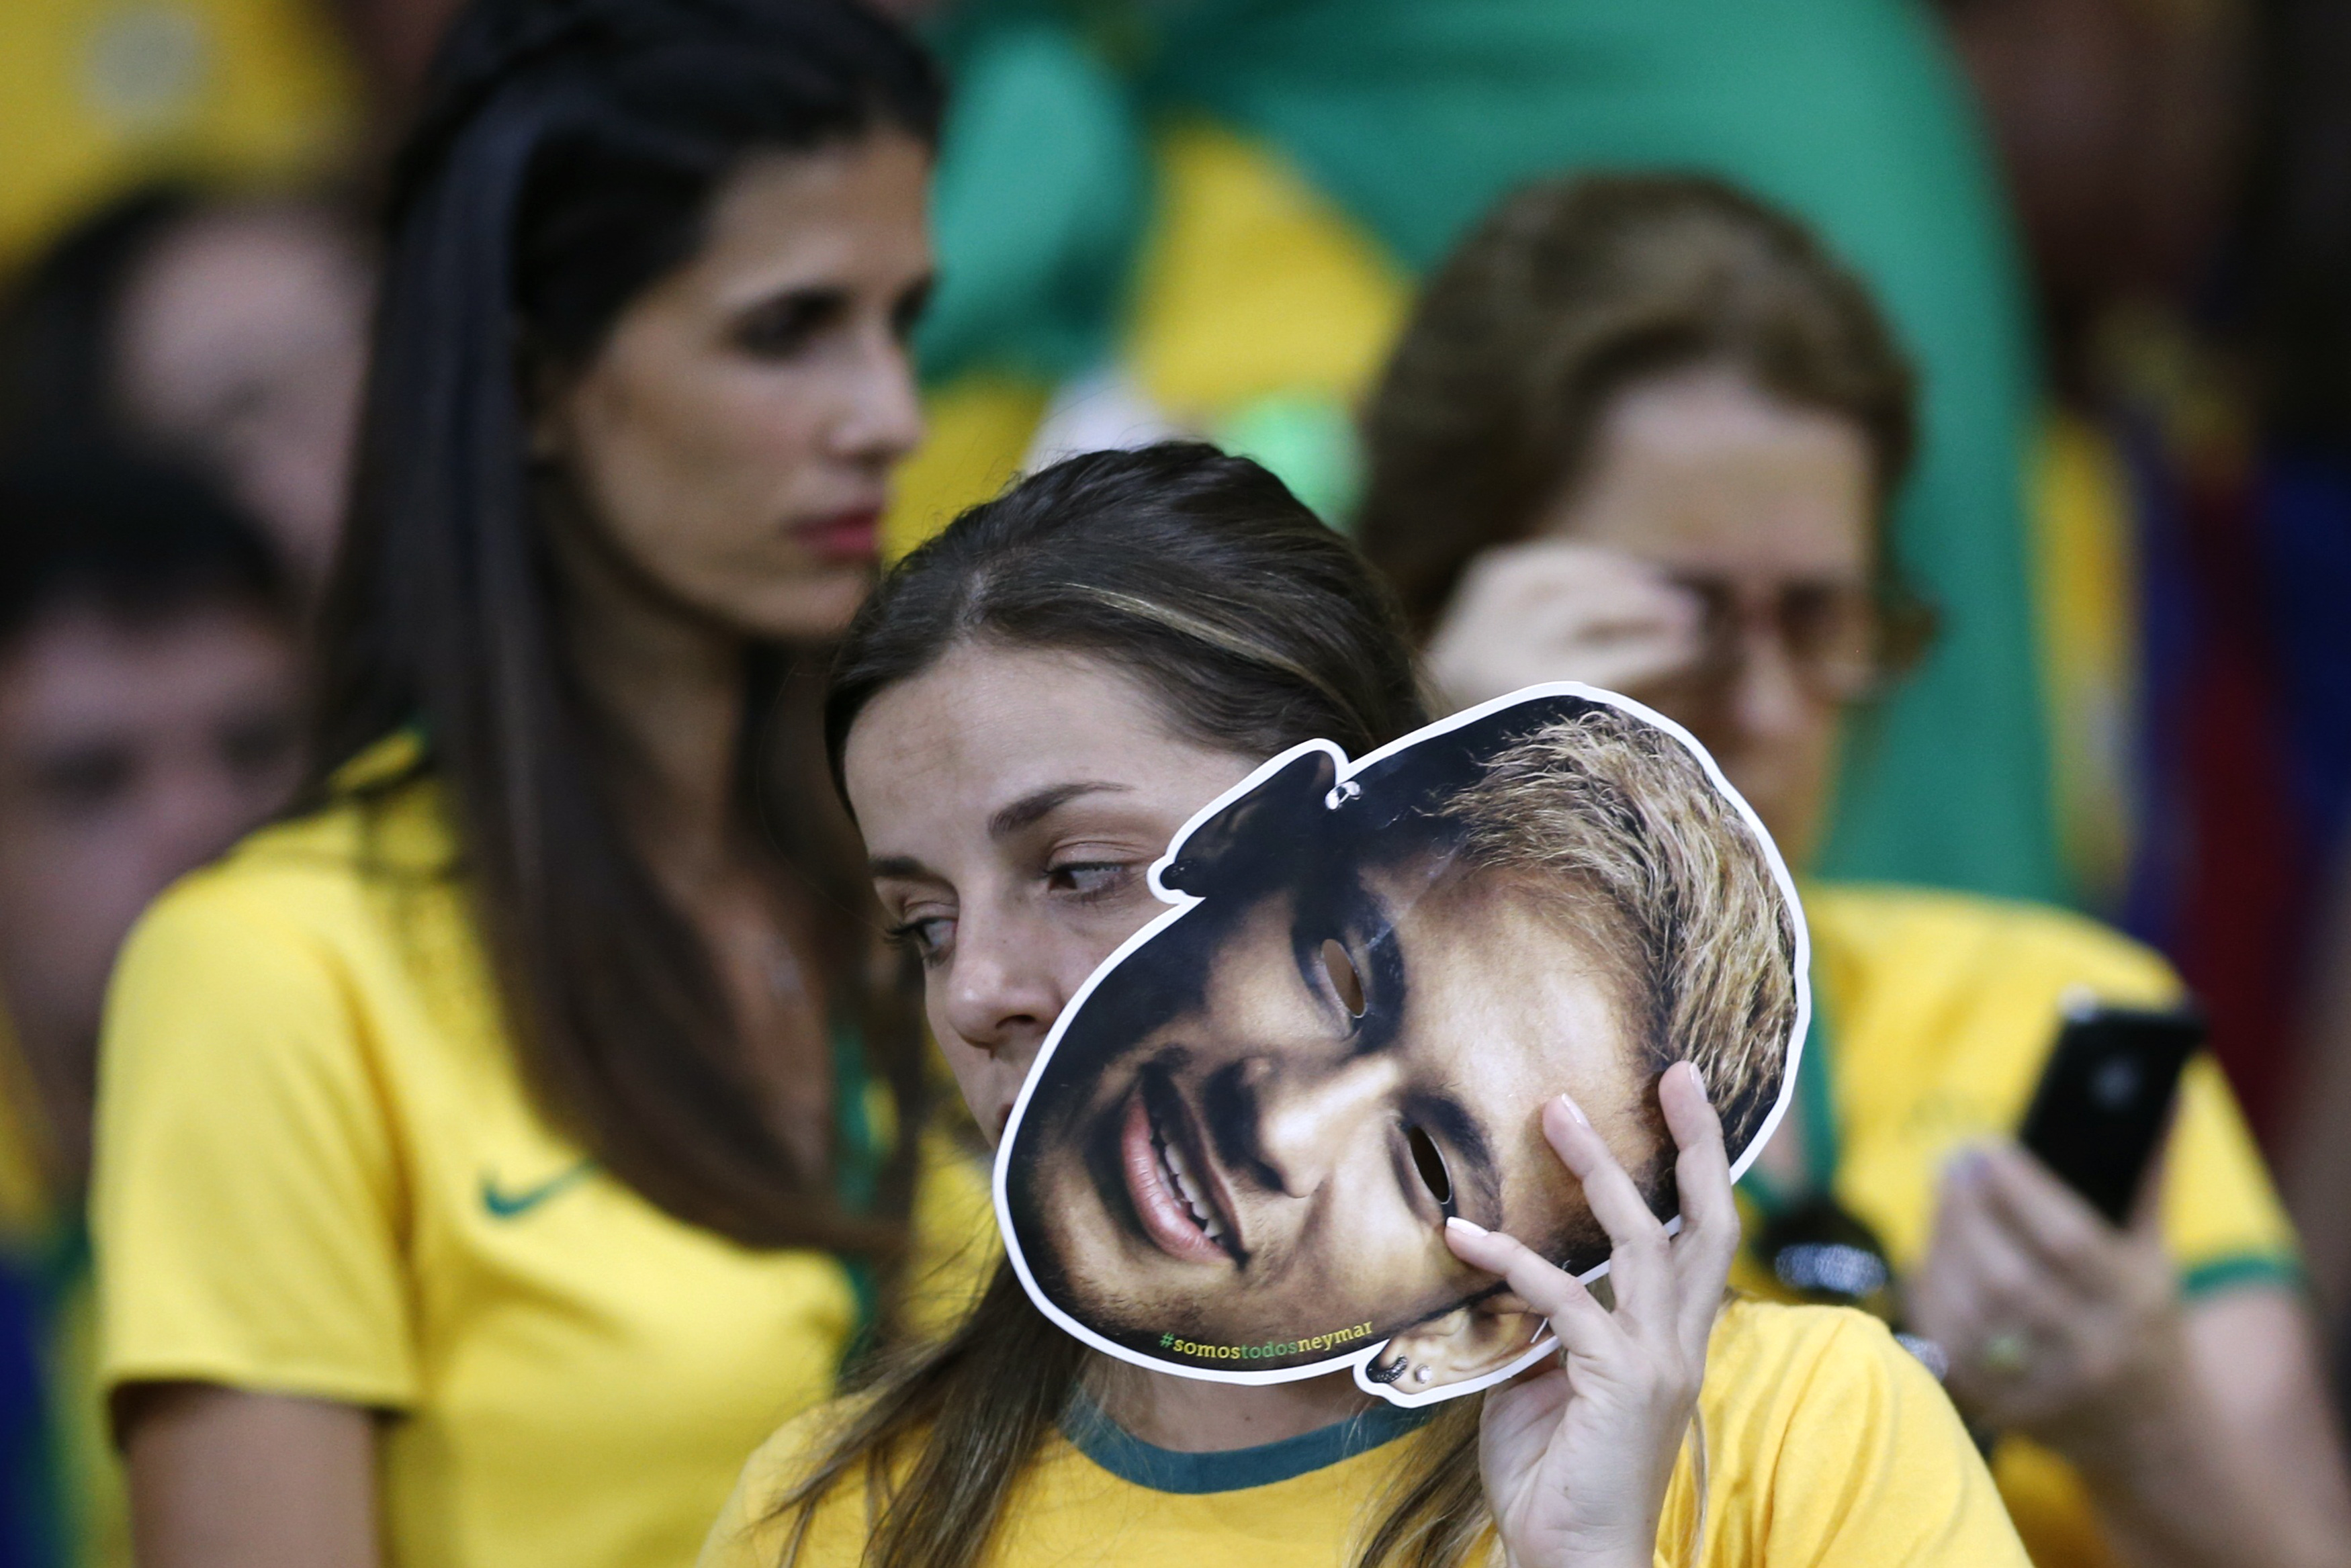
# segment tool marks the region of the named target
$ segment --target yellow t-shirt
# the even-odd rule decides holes
[[[1928,1241],[1942,1166],[1962,1143],[2017,1128],[2056,1035],[2064,997],[2078,986],[2116,1005],[2165,1005],[2179,997],[2179,982],[2158,956],[2085,919],[2051,909],[1923,889],[1811,884],[1803,890],[1816,996],[1826,1016],[1824,1062],[1834,1125],[1834,1198],[1876,1231],[1898,1272],[1915,1266]],[[2298,1273],[2295,1238],[2223,1077],[2211,1059],[2198,1058],[2183,1078],[2175,1122],[2163,1156],[2162,1230],[2189,1295],[2246,1285],[2288,1288]],[[1995,1450],[1993,1469],[2024,1539],[2040,1568],[2081,1568],[2110,1562],[2077,1476],[2047,1451],[2011,1438]],[[1765,1294],[1777,1288],[1750,1255],[1733,1274],[1734,1284]]]
[[[1694,1441],[1685,1443],[1667,1493],[1656,1560],[1662,1568],[1792,1568],[1797,1565],[1947,1563],[2022,1568],[2023,1554],[1984,1469],[1949,1402],[1930,1376],[1873,1321],[1850,1311],[1740,1302],[1726,1306],[1714,1330]],[[1029,1471],[989,1557],[1000,1568],[1168,1563],[1189,1568],[1343,1568],[1384,1510],[1387,1485],[1415,1453],[1422,1416],[1381,1407],[1348,1423],[1264,1447],[1217,1454],[1179,1454],[1141,1443],[1092,1417],[1066,1423]],[[819,1411],[783,1429],[752,1459],[704,1550],[701,1568],[776,1568],[791,1521],[771,1517],[773,1503],[822,1439],[831,1411]],[[799,1562],[809,1568],[853,1568],[868,1526],[863,1485],[852,1481],[822,1502]]]
[[[387,1559],[392,1565],[672,1568],[689,1560],[749,1449],[780,1421],[828,1397],[861,1316],[850,1273],[830,1253],[752,1251],[670,1217],[598,1168],[541,1116],[519,1076],[464,898],[436,785],[403,788],[373,818],[350,803],[264,831],[167,893],[130,938],[111,992],[103,1054],[93,1211],[105,1386],[177,1378],[343,1401],[386,1410],[379,1476]]]

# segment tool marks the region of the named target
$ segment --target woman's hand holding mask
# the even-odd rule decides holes
[[[1502,1277],[1529,1310],[1547,1317],[1562,1348],[1561,1361],[1487,1395],[1479,1458],[1489,1503],[1513,1568],[1648,1568],[1665,1494],[1697,1402],[1711,1329],[1740,1234],[1720,1127],[1695,1067],[1677,1063],[1661,1078],[1658,1096],[1676,1144],[1683,1231],[1671,1239],[1600,1137],[1563,1096],[1543,1107],[1545,1137],[1582,1185],[1592,1211],[1611,1238],[1614,1310],[1603,1306],[1581,1282],[1511,1237],[1452,1220],[1447,1240],[1460,1260]]]
[[[1430,639],[1426,662],[1431,676],[1449,700],[1464,708],[1538,682],[1573,680],[1606,690],[1631,692],[1694,666],[1703,652],[1703,605],[1647,564],[1607,548],[1542,538],[1484,551],[1467,568]]]

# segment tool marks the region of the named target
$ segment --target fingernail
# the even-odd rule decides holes
[[[1989,1170],[1990,1158],[1981,1148],[1970,1147],[1960,1150],[1949,1163],[1948,1168],[1950,1179],[1962,1186],[1974,1186],[1981,1180]]]
[[[1687,1068],[1691,1078],[1702,1098],[1711,1109],[1711,1099],[1710,1091],[1702,1070],[1696,1062],[1686,1059],[1682,1064]]]
[[[1490,1233],[1483,1228],[1461,1217],[1454,1216],[1447,1219],[1447,1225],[1449,1230],[1455,1230],[1472,1236],[1483,1237]]]
[[[1563,1092],[1557,1096],[1558,1101],[1566,1110],[1577,1124],[1588,1128],[1592,1126],[1589,1119],[1573,1099]]]

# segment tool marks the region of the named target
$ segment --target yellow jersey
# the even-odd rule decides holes
[[[671,1217],[601,1169],[543,1116],[521,1076],[465,895],[439,787],[427,777],[368,810],[348,801],[266,830],[169,891],[133,930],[113,981],[103,1046],[93,1215],[104,1386],[179,1379],[340,1401],[386,1411],[378,1462],[383,1538],[390,1564],[491,1568],[538,1562],[573,1568],[670,1568],[690,1560],[748,1450],[780,1420],[827,1397],[861,1323],[860,1295],[843,1262],[820,1251],[755,1251]]]
[[[1663,1568],[1778,1568],[1943,1563],[2022,1567],[2025,1560],[1980,1459],[1934,1379],[1873,1320],[1845,1310],[1735,1301],[1715,1324],[1697,1417],[1669,1480],[1655,1560]],[[1379,1406],[1343,1424],[1280,1442],[1226,1453],[1177,1453],[1140,1442],[1082,1405],[1048,1441],[1024,1480],[987,1560],[999,1567],[1182,1563],[1187,1568],[1345,1568],[1384,1511],[1391,1484],[1417,1454],[1417,1434],[1429,1414]],[[701,1568],[778,1568],[791,1521],[773,1507],[831,1428],[828,1410],[787,1427],[753,1458],[705,1547]],[[868,1507],[862,1481],[851,1481],[821,1501],[799,1561],[807,1568],[854,1568],[864,1543]]]
[[[2064,999],[2078,989],[2116,1005],[2165,1006],[2180,997],[2180,984],[2160,958],[2087,919],[2052,909],[1925,889],[1813,884],[1802,890],[1812,940],[1813,992],[1820,1019],[1799,1079],[1799,1120],[1814,1180],[1825,1179],[1839,1204],[1875,1231],[1898,1273],[1917,1264],[1929,1240],[1942,1165],[1962,1144],[2017,1128],[2056,1036]],[[2295,1238],[2218,1064],[2205,1057],[2188,1067],[2163,1158],[2160,1210],[2164,1237],[2189,1297],[2229,1288],[2291,1288],[2299,1275]],[[2085,1568],[2112,1562],[2077,1475],[2047,1450],[2010,1437],[1993,1451],[1993,1472],[2039,1568]],[[1776,1293],[1778,1286],[1751,1254],[1742,1258],[1732,1282],[1756,1293]],[[1760,1182],[1742,1185],[1754,1213]]]

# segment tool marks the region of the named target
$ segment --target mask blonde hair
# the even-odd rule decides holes
[[[1557,913],[1584,931],[1598,929],[1619,967],[1627,1005],[1646,1051],[1651,1079],[1677,1060],[1694,1063],[1707,1085],[1734,1156],[1750,1142],[1779,1097],[1797,1007],[1794,916],[1763,840],[1690,749],[1666,730],[1620,708],[1594,703],[1510,742],[1440,808],[1463,834],[1458,855],[1483,870],[1534,873],[1538,888],[1567,890]],[[1648,1185],[1662,1183],[1669,1156]]]

